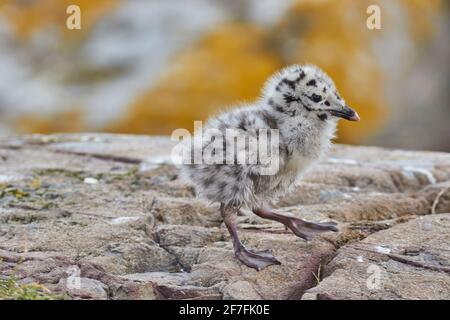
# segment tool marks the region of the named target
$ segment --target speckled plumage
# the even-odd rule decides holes
[[[194,184],[199,195],[207,198],[212,202],[219,202],[226,206],[254,208],[263,207],[270,201],[289,192],[298,180],[329,148],[335,132],[338,118],[336,114],[342,111],[348,112],[344,101],[339,95],[332,80],[320,69],[312,65],[299,66],[295,65],[284,69],[271,76],[265,85],[259,100],[251,104],[243,105],[210,119],[203,129],[214,128],[224,133],[226,129],[238,129],[239,135],[256,137],[259,129],[279,129],[279,170],[273,175],[261,175],[261,164],[193,164],[184,166],[184,172]],[[203,153],[209,141],[201,146]]]

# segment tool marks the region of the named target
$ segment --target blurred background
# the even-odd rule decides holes
[[[194,120],[204,119],[236,102],[254,100],[266,78],[277,69],[289,64],[315,63],[330,74],[347,103],[357,109],[362,119],[359,124],[340,122],[339,143],[368,144],[400,148],[450,151],[450,1],[428,0],[93,0],[0,0],[0,134],[68,132],[86,131],[149,134],[170,134],[173,129],[182,127],[192,129]],[[74,3],[81,7],[82,30],[66,29],[66,7]],[[381,7],[382,30],[368,30],[366,9],[372,3]]]

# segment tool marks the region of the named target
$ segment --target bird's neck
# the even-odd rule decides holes
[[[322,120],[315,114],[310,112],[301,114],[294,117],[281,115],[277,115],[272,111],[273,116],[276,120],[280,136],[280,143],[284,145],[295,153],[308,157],[318,158],[328,151],[336,132],[337,124],[337,120],[332,118],[326,120]]]

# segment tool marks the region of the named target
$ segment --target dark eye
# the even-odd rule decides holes
[[[312,101],[316,102],[316,103],[321,101],[322,99],[322,97],[320,95],[314,94],[312,96]]]

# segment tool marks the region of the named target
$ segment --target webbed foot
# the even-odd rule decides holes
[[[241,246],[235,252],[236,257],[245,265],[249,267],[253,268],[259,271],[271,265],[279,265],[282,263],[276,259],[269,250],[267,250],[256,252],[249,251],[245,247]]]

